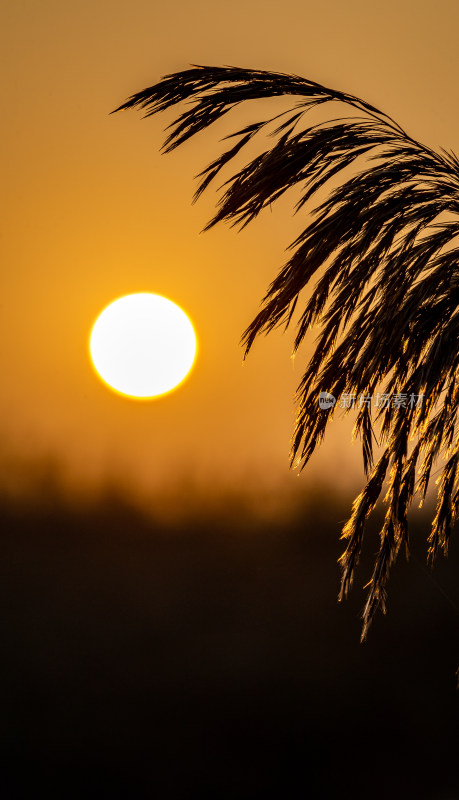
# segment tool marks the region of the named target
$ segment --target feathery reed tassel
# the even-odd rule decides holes
[[[285,95],[295,98],[295,105],[286,112],[252,124],[225,137],[235,143],[201,172],[195,201],[241,149],[276,120],[280,123],[269,135],[276,139],[272,147],[263,151],[226,181],[215,213],[205,230],[224,220],[243,227],[294,185],[302,189],[296,212],[331,178],[341,177],[341,183],[308,215],[306,228],[288,248],[291,254],[266,294],[259,312],[242,336],[246,357],[258,335],[290,322],[300,294],[321,267],[326,267],[298,320],[294,353],[313,324],[322,327],[318,342],[297,391],[298,412],[291,450],[291,463],[303,469],[323,437],[334,409],[320,410],[317,399],[321,390],[343,399],[347,411],[356,406],[351,398],[361,398],[354,432],[361,437],[367,485],[354,503],[352,515],[342,531],[348,545],[340,560],[342,568],[341,600],[352,584],[361,549],[366,519],[376,505],[389,470],[388,507],[363,616],[363,639],[378,607],[385,611],[386,587],[390,569],[402,543],[408,552],[407,512],[416,493],[425,498],[434,463],[441,457],[448,458],[439,479],[437,509],[429,539],[429,557],[432,561],[440,548],[446,554],[451,531],[459,509],[458,360],[459,249],[453,245],[459,232],[459,161],[453,153],[437,152],[412,139],[393,119],[361,99],[294,75],[236,68],[197,66],[164,77],[161,81],[129,98],[119,109],[141,108],[147,117],[187,100],[186,108],[172,125],[162,149],[167,153],[207,127],[243,101]],[[346,104],[354,116],[307,125],[309,110],[336,101]],[[368,402],[378,390],[386,400],[376,415]],[[385,449],[373,469],[373,442]],[[350,177],[340,173],[350,165],[358,172]],[[374,432],[375,419],[381,419],[379,441]],[[453,219],[438,219],[447,212]],[[421,461],[417,486],[416,466]],[[409,454],[409,441],[417,440]]]

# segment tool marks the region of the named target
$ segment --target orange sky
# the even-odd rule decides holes
[[[287,491],[298,483],[288,468],[289,441],[294,421],[293,393],[301,377],[302,356],[289,360],[293,334],[275,333],[259,341],[243,367],[239,339],[284,258],[284,249],[302,228],[301,218],[290,219],[291,202],[284,203],[241,233],[222,226],[200,236],[199,232],[211,216],[215,198],[212,191],[191,207],[196,175],[219,151],[218,137],[235,130],[240,119],[256,119],[260,111],[232,111],[220,125],[167,156],[159,155],[166,115],[142,121],[136,112],[108,116],[128,95],[191,63],[224,64],[294,72],[365,98],[391,115],[422,142],[459,150],[457,3],[405,2],[367,3],[255,2],[158,4],[151,2],[16,0],[0,10],[2,115],[1,248],[2,255],[0,432],[4,481],[15,482],[13,462],[51,460],[70,485],[92,488],[106,481],[118,481],[145,494],[187,479],[209,489],[240,485]],[[114,298],[136,291],[151,291],[170,297],[190,314],[199,336],[199,359],[190,378],[178,391],[150,403],[137,403],[110,392],[95,376],[88,361],[87,338],[95,317]],[[344,485],[361,476],[359,447],[349,447],[350,422],[336,422],[320,452],[302,475],[303,486],[320,478]]]

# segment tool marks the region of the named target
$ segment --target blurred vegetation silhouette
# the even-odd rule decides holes
[[[346,604],[336,604],[339,519],[345,516],[351,496],[336,495],[328,486],[302,497],[302,503],[290,520],[261,519],[247,510],[242,486],[240,502],[223,497],[210,508],[203,493],[200,505],[173,523],[155,514],[157,495],[152,491],[151,512],[135,506],[119,485],[84,503],[61,494],[45,462],[36,492],[8,498],[0,485],[0,600],[2,608],[2,656],[0,664],[0,782],[2,799],[36,798],[38,785],[49,797],[153,798],[256,798],[274,795],[281,797],[338,797],[358,749],[358,767],[352,772],[352,797],[379,800],[390,798],[451,798],[457,796],[457,714],[459,699],[453,676],[458,645],[449,634],[456,617],[424,567],[426,543],[420,536],[427,508],[413,518],[413,559],[409,565],[395,564],[391,581],[392,619],[378,619],[378,629],[362,649],[357,637],[363,594],[356,588]],[[378,507],[369,522],[360,567],[369,570],[383,508]],[[449,563],[438,561],[434,574],[457,603],[458,592]],[[450,555],[455,571],[459,563],[458,540],[453,541]]]
[[[361,439],[367,481],[341,534],[348,544],[340,559],[342,570],[340,600],[348,594],[361,552],[365,524],[387,482],[386,511],[363,616],[363,639],[378,607],[385,611],[387,579],[400,547],[409,545],[407,513],[416,493],[424,500],[436,460],[443,458],[435,513],[429,537],[428,559],[433,562],[439,550],[446,554],[459,503],[457,414],[459,393],[457,341],[459,330],[459,273],[455,238],[459,232],[459,161],[452,152],[436,152],[413,139],[389,116],[359,98],[294,75],[236,68],[194,65],[189,69],[165,76],[158,83],[131,96],[119,109],[142,108],[148,116],[186,101],[186,108],[173,123],[162,149],[167,153],[216,121],[243,101],[287,95],[299,98],[293,108],[244,127],[224,137],[235,142],[201,172],[194,201],[249,142],[268,133],[276,141],[223,183],[217,211],[204,230],[223,220],[243,227],[294,186],[302,190],[294,211],[299,211],[322,189],[328,190],[327,198],[308,211],[306,229],[288,246],[292,254],[268,289],[260,311],[242,336],[246,356],[256,337],[292,320],[300,294],[322,267],[322,271],[297,324],[294,353],[313,324],[321,327],[321,334],[297,391],[298,412],[291,450],[291,463],[303,469],[320,441],[337,406],[358,410],[354,431]],[[331,101],[346,104],[346,115],[304,126],[309,111]],[[323,390],[341,401],[322,410],[317,403]],[[379,449],[378,460],[374,459],[374,445]]]

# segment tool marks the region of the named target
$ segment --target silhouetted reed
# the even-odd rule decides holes
[[[440,476],[436,511],[429,537],[429,560],[433,562],[439,550],[447,553],[451,529],[458,512],[458,398],[459,268],[454,240],[459,232],[459,221],[438,218],[459,211],[459,161],[453,153],[435,151],[413,139],[393,119],[361,99],[297,76],[229,67],[196,66],[167,76],[155,85],[133,95],[118,110],[140,107],[148,116],[187,100],[187,107],[170,127],[163,149],[167,153],[213,123],[242,101],[285,95],[298,97],[293,108],[228,135],[235,143],[197,176],[200,180],[194,201],[246,144],[278,119],[273,146],[254,158],[224,183],[217,211],[205,229],[225,220],[243,227],[292,186],[302,189],[296,212],[331,178],[341,177],[341,183],[308,215],[306,228],[288,247],[292,254],[270,286],[260,310],[242,336],[246,357],[257,336],[291,320],[300,294],[320,268],[324,268],[297,323],[294,353],[313,324],[321,326],[321,334],[297,391],[298,412],[291,450],[291,462],[302,470],[323,438],[328,422],[338,405],[320,410],[317,397],[323,389],[358,411],[354,431],[361,436],[364,466],[368,482],[354,503],[352,514],[341,533],[348,543],[340,559],[342,570],[341,599],[348,594],[358,564],[366,520],[375,506],[387,479],[386,514],[363,617],[363,639],[378,607],[384,611],[389,570],[403,544],[408,555],[407,512],[416,493],[424,500],[434,465],[440,456],[445,460]],[[313,107],[335,101],[344,103],[359,115],[328,120],[295,130]],[[374,412],[370,402],[378,391],[384,400]],[[373,450],[375,442],[383,451],[374,465]],[[373,430],[376,419],[381,422],[378,438]],[[348,176],[340,171],[352,166],[355,174]]]

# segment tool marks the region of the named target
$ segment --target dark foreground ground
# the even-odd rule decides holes
[[[171,531],[112,499],[80,513],[57,503],[39,511],[21,503],[0,508],[1,680],[1,799],[47,796],[53,787],[61,798],[265,798],[270,788],[278,798],[426,798],[452,800],[459,798],[458,737],[459,694],[454,673],[459,663],[459,615],[438,587],[459,607],[457,527],[449,559],[440,561],[432,579],[424,568],[426,546],[421,523],[412,526],[415,560],[398,559],[390,585],[388,615],[379,615],[365,644],[359,644],[360,612],[377,539],[374,527],[352,596],[346,603],[337,604],[340,523],[348,514],[350,498],[343,502],[327,497],[308,502],[295,521],[286,525],[255,524],[242,510],[223,504],[219,512],[188,520]]]

